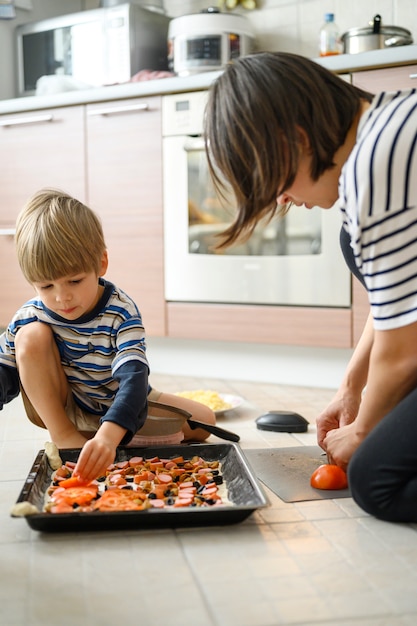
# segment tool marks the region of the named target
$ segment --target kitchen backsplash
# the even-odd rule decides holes
[[[249,12],[239,8],[235,10],[245,15],[254,25],[258,50],[280,50],[299,53],[311,57],[318,56],[318,33],[324,19],[324,12],[334,12],[336,21],[342,32],[355,27],[365,27],[377,12],[382,16],[383,24],[401,26],[410,29],[417,44],[417,23],[416,0],[351,0],[347,2],[343,0],[258,0],[258,9]],[[14,98],[14,27],[20,23],[42,19],[60,14],[96,8],[101,4],[99,0],[32,0],[33,10],[16,9],[17,19],[0,22],[0,58],[9,62],[2,61],[0,72],[0,99]],[[217,0],[164,0],[165,12],[171,17],[198,12],[209,6],[217,6]]]
[[[343,0],[258,0],[259,9],[252,11],[236,10],[248,17],[254,25],[258,49],[267,50],[279,50],[298,53],[311,57],[318,56],[318,34],[326,12],[333,12],[337,23],[342,33],[351,28],[367,26],[376,13],[381,15],[383,24],[401,26],[411,30],[415,43],[417,43],[417,21],[416,0],[351,0],[347,2]],[[211,5],[207,0],[165,0],[165,9],[169,15],[174,17],[188,13],[194,13]]]

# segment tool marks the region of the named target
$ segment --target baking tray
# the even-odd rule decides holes
[[[53,514],[41,512],[25,516],[26,521],[32,529],[43,532],[65,532],[186,527],[233,524],[243,521],[256,510],[270,505],[254,473],[239,446],[233,443],[222,444],[183,444],[177,445],[118,448],[115,462],[124,461],[134,456],[172,458],[182,455],[186,460],[197,454],[207,461],[219,460],[224,481],[226,485],[228,499],[231,503],[223,506],[155,509],[149,509],[142,511],[127,511]],[[49,465],[45,450],[40,450],[29,473],[16,503],[27,501],[42,511],[46,491],[50,485],[53,471]],[[76,461],[81,449],[64,449],[59,451],[62,461]]]

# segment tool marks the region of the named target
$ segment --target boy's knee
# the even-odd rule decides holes
[[[35,352],[38,356],[43,347],[50,347],[53,336],[51,328],[46,324],[39,322],[32,322],[19,329],[16,335],[15,339],[16,359],[19,364],[19,360],[26,355],[35,354]]]

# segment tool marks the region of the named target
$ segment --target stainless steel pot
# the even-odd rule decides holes
[[[411,32],[405,28],[393,26],[384,26],[380,15],[375,15],[369,26],[362,28],[357,28],[351,29],[342,35],[342,40],[344,47],[344,53],[350,54],[363,52],[373,50],[412,44],[413,40]]]

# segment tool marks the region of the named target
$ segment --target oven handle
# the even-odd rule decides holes
[[[184,149],[186,152],[199,151],[203,151],[205,148],[205,143],[203,137],[199,136],[200,137],[187,137],[185,140],[184,145]]]

